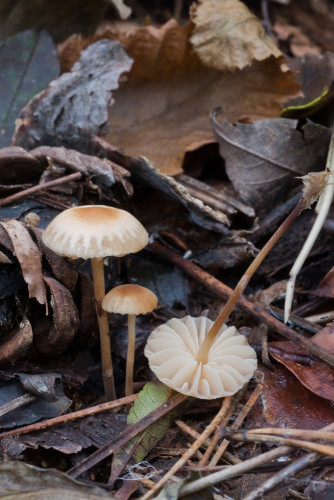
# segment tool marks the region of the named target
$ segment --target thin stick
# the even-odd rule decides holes
[[[188,399],[187,396],[178,393],[173,397],[148,414],[136,423],[128,427],[115,438],[92,454],[67,472],[67,474],[74,478],[79,476],[110,455],[117,449],[125,444],[131,439],[155,422],[164,415]]]
[[[106,401],[116,400],[116,397],[114,379],[109,330],[108,313],[100,306],[105,295],[105,286],[104,275],[103,258],[91,258],[95,303],[99,329],[100,337],[101,356],[102,366],[102,374]]]
[[[334,432],[327,431],[321,430],[297,429],[277,428],[264,428],[260,429],[252,429],[245,431],[251,434],[255,434],[278,435],[285,436],[304,437],[309,440],[327,440],[334,441]],[[244,432],[241,429],[240,432]]]
[[[324,349],[311,342],[300,334],[291,329],[269,314],[259,307],[250,302],[244,297],[240,297],[237,304],[246,312],[257,320],[265,323],[272,329],[288,339],[303,347],[330,365],[334,367],[334,356]],[[232,295],[233,290],[196,265],[180,256],[156,241],[149,246],[155,253],[179,267],[186,273],[211,290],[224,300],[228,299]]]
[[[330,174],[327,176],[325,186],[317,204],[316,210],[318,214],[310,232],[290,272],[290,277],[287,284],[284,311],[284,323],[288,321],[290,316],[293,297],[296,279],[318,236],[327,216],[333,199],[334,191],[334,129],[332,133],[326,165],[326,169]]]
[[[227,397],[223,401],[221,408],[214,419],[210,423],[200,436],[182,456],[158,482],[152,490],[148,492],[143,496],[141,500],[148,500],[155,496],[155,495],[161,488],[196,452],[203,444],[206,440],[214,431],[224,418],[229,407],[230,402]]]
[[[32,402],[32,401],[36,401],[37,397],[29,393],[27,393],[23,395],[18,397],[11,401],[5,404],[0,407],[0,417],[14,410]]]
[[[82,174],[79,172],[78,172],[44,183],[39,184],[35,186],[31,187],[2,199],[0,199],[0,206],[8,205],[9,204],[15,202],[20,199],[27,197],[36,192],[43,190],[74,180],[81,178]]]
[[[16,436],[43,429],[66,422],[78,419],[112,409],[117,408],[123,405],[126,405],[132,402],[137,398],[137,393],[128,397],[123,398],[110,402],[97,405],[92,407],[56,417],[40,422],[33,424],[28,425],[17,429],[5,432],[0,434],[0,438]]]
[[[235,421],[232,425],[232,429],[238,429],[241,425],[247,416],[249,412],[261,394],[263,387],[262,383],[257,385],[257,386],[246,403],[237,417]],[[225,452],[227,447],[229,444],[229,440],[225,439],[223,441],[209,463],[210,466],[214,466],[218,463],[222,456]]]
[[[293,448],[288,446],[280,446],[280,447],[265,453],[236,465],[230,466],[228,469],[222,470],[200,479],[192,482],[180,488],[179,493],[179,497],[180,497],[195,493],[205,488],[210,487],[221,482],[245,473],[259,466],[267,463],[282,456],[287,455],[293,451]],[[334,431],[334,423],[332,423],[322,429],[323,430]]]
[[[303,448],[320,453],[332,456],[334,456],[334,447],[317,443],[313,443],[309,441],[287,438],[281,436],[269,435],[271,434],[265,435],[266,434],[261,435],[244,433],[237,432],[229,435],[230,440],[244,441],[257,442],[263,442],[267,443],[269,442],[278,443],[299,448]]]

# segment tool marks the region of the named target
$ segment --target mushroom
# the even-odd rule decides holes
[[[116,287],[107,293],[102,302],[102,308],[110,313],[128,314],[128,344],[126,368],[125,396],[133,395],[133,377],[135,346],[135,324],[136,316],[140,314],[145,314],[152,311],[157,305],[158,300],[155,294],[147,288],[133,284],[124,284]]]
[[[145,229],[138,220],[126,211],[111,207],[100,205],[88,205],[68,209],[56,216],[43,233],[42,240],[45,245],[59,255],[75,258],[91,259],[94,291],[100,336],[102,367],[105,395],[107,401],[116,399],[109,332],[108,315],[100,306],[105,293],[103,258],[109,256],[115,256],[120,257],[140,250],[148,244],[148,235]]]
[[[252,376],[257,366],[256,352],[249,345],[245,337],[239,333],[234,326],[230,327],[223,325],[211,346],[206,361],[201,359],[201,346],[209,329],[213,323],[210,319],[203,317],[194,318],[190,316],[180,319],[174,318],[153,330],[149,337],[144,352],[149,362],[150,367],[160,381],[175,390],[186,395],[204,399],[214,399],[235,394]]]

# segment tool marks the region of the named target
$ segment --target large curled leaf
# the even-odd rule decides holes
[[[259,19],[251,13],[245,4],[238,0],[201,0],[194,17],[195,28],[191,37],[191,41],[197,54],[205,65],[218,70],[232,71],[243,68],[251,63],[253,59],[263,60],[273,55],[277,57],[282,55],[281,51],[276,46],[273,39],[267,35]]]
[[[115,478],[132,456],[136,462],[142,461],[149,452],[164,436],[172,421],[175,417],[175,412],[171,412],[166,415],[147,428],[145,431],[129,441],[126,445],[117,450],[113,458],[111,475]],[[135,424],[148,414],[168,400],[173,395],[171,389],[157,381],[147,383],[139,394],[131,409],[127,419],[127,424],[131,425]]]
[[[209,68],[200,61],[189,40],[194,25],[180,26],[173,19],[159,28],[152,26],[143,27],[106,23],[99,28],[94,36],[86,39],[79,35],[73,35],[59,49],[63,69],[68,70],[79,56],[81,49],[102,38],[119,39],[129,55],[134,61],[133,67],[115,95],[115,102],[110,111],[108,140],[111,144],[124,150],[125,154],[136,157],[144,156],[165,174],[172,175],[180,173],[185,153],[206,144],[214,141],[208,118],[210,111],[218,105],[224,106],[225,118],[232,121],[249,117],[253,119],[275,116],[280,112],[282,103],[294,96],[299,95],[299,85],[294,81],[295,75],[292,71],[282,72],[281,67],[282,59],[273,57],[261,62],[255,60],[251,67],[231,73],[224,72]]]
[[[217,117],[220,111],[216,109],[211,116],[213,128],[219,143],[220,153],[225,160],[227,174],[241,198],[260,210],[268,211],[275,204],[283,199],[295,181],[294,177],[303,175],[311,171],[324,169],[330,136],[330,131],[326,128],[311,122],[300,128],[297,120],[284,119],[280,118],[261,120],[250,124],[240,123],[232,125],[225,120],[218,121]]]

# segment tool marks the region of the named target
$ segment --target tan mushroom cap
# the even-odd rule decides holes
[[[102,302],[102,308],[108,312],[134,315],[145,314],[152,311],[157,306],[158,300],[155,294],[147,288],[133,284],[127,284],[125,285],[121,285],[116,287],[107,293]]]
[[[249,345],[245,337],[237,332],[236,327],[228,327],[224,325],[211,346],[207,362],[203,363],[196,360],[198,350],[213,322],[205,317],[195,318],[188,316],[181,319],[172,319],[155,329],[149,336],[144,352],[149,361],[150,367],[161,382],[181,393],[203,399],[214,399],[235,394],[252,376],[257,366],[256,352]]]
[[[88,205],[68,209],[56,216],[43,233],[42,239],[45,245],[57,254],[74,258],[80,257],[85,259],[112,256],[120,257],[140,250],[148,244],[148,234],[140,222],[128,212],[112,207],[100,205]]]

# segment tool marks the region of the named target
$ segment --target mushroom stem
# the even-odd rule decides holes
[[[236,286],[233,292],[211,327],[202,343],[197,357],[197,361],[206,363],[207,361],[210,349],[217,335],[245,289],[250,279],[253,275],[264,259],[276,243],[294,221],[307,206],[304,198],[302,196],[293,210],[271,237],[247,269]]]
[[[128,314],[128,346],[127,353],[126,372],[125,395],[128,396],[133,394],[133,375],[134,367],[135,345],[135,336],[136,338],[135,328],[136,314]]]
[[[103,258],[92,258],[91,260],[93,279],[95,303],[99,329],[101,350],[102,372],[106,402],[116,399],[111,351],[111,346],[110,341],[109,330],[108,313],[102,309],[101,304],[105,294],[105,284],[104,277]]]

